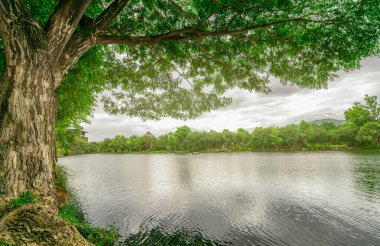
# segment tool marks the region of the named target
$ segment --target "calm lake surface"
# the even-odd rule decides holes
[[[261,152],[257,153],[227,153],[188,155],[165,154],[89,155],[59,158],[59,163],[69,169],[69,184],[75,191],[88,219],[92,224],[101,226],[114,225],[120,229],[120,234],[125,238],[131,235],[156,230],[169,234],[184,231],[201,235],[205,238],[234,245],[380,245],[380,153],[362,154],[346,152]]]

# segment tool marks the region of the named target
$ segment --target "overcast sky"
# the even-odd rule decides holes
[[[329,88],[318,90],[303,89],[293,86],[283,86],[275,79],[271,81],[272,93],[266,94],[251,93],[238,89],[232,90],[227,94],[233,98],[233,103],[228,107],[204,114],[193,120],[184,121],[167,118],[157,121],[143,121],[137,118],[133,118],[123,115],[111,116],[104,112],[101,105],[96,108],[90,124],[83,125],[86,131],[90,141],[98,141],[118,135],[130,136],[135,134],[142,135],[149,130],[155,135],[160,135],[174,130],[178,127],[187,124],[192,130],[218,130],[229,129],[234,131],[240,127],[250,130],[258,126],[283,125],[290,123],[298,123],[302,120],[310,121],[320,119],[344,119],[344,111],[356,101],[361,101],[365,94],[374,95],[380,97],[380,58],[370,58],[362,61],[361,69],[348,72],[339,72],[339,78],[329,83]]]

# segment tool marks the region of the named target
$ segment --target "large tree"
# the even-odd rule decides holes
[[[362,58],[378,53],[380,27],[379,0],[217,0],[0,0],[0,189],[2,200],[12,198],[29,189],[47,199],[54,198],[55,129],[58,109],[58,117],[71,116],[83,117],[82,110],[75,116],[74,109],[82,106],[76,102],[84,101],[91,106],[94,101],[94,94],[105,88],[114,92],[103,99],[106,111],[155,119],[167,116],[179,118],[193,118],[205,111],[209,111],[229,104],[231,100],[222,95],[226,90],[237,87],[253,91],[268,92],[269,75],[279,78],[282,82],[310,88],[326,87],[328,81],[334,78],[337,71],[355,69]],[[76,94],[78,89],[86,94]],[[59,102],[57,106],[57,91]]]

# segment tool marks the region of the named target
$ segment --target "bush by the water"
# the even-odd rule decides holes
[[[105,246],[110,245],[114,245],[118,238],[118,232],[116,228],[112,227],[104,228],[93,226],[86,222],[85,217],[81,211],[80,207],[73,203],[70,202],[60,207],[58,214],[59,218],[60,217],[69,223],[75,226],[82,236],[90,242],[96,245],[100,245]]]

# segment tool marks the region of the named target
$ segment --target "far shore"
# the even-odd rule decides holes
[[[282,149],[264,149],[242,150],[212,150],[192,152],[186,151],[144,151],[122,152],[104,152],[84,153],[65,155],[61,155],[57,157],[74,156],[94,154],[147,154],[145,155],[152,154],[180,154],[178,155],[185,154],[191,154],[195,155],[197,154],[220,153],[249,153],[272,152],[320,152],[327,151],[350,152],[357,152],[376,153],[380,153],[380,148],[365,148],[341,147],[343,146],[335,147],[333,146],[329,148],[317,149],[300,148]]]

